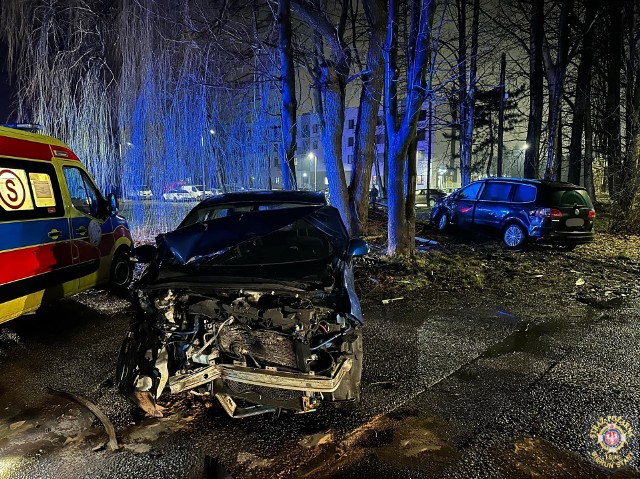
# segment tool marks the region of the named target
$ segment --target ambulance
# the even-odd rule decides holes
[[[72,295],[95,286],[109,286],[116,291],[125,291],[132,275],[132,267],[128,256],[132,243],[129,227],[126,220],[117,214],[117,199],[112,193],[105,198],[100,192],[91,176],[75,154],[64,143],[51,137],[36,133],[37,129],[34,125],[0,126],[0,323],[37,310],[43,304]]]

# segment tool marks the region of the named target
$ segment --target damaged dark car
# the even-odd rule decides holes
[[[322,193],[273,191],[232,193],[209,198],[195,207],[175,231],[157,236],[156,245],[145,245],[132,250],[132,260],[146,264],[144,271],[134,286],[135,317],[120,350],[117,369],[117,381],[121,391],[133,399],[150,416],[162,415],[156,399],[164,392],[177,393],[189,390],[216,398],[231,417],[241,417],[283,410],[306,413],[315,409],[324,401],[352,407],[359,402],[363,356],[361,308],[355,292],[352,268],[353,257],[366,254],[369,249],[363,240],[350,238],[337,210],[327,204]]]

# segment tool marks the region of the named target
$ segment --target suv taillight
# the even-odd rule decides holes
[[[588,214],[588,219],[593,220],[595,219],[596,215],[596,214],[595,210],[591,209]]]
[[[563,217],[563,213],[559,210],[554,208],[538,208],[535,212],[535,216],[543,218],[561,218]]]

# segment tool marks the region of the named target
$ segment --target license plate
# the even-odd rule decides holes
[[[584,220],[581,218],[571,218],[566,220],[566,223],[565,223],[567,227],[575,227],[584,226]]]

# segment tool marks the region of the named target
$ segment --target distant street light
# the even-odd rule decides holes
[[[209,132],[211,135],[215,135],[216,133],[214,129],[210,129]]]
[[[309,159],[313,158],[314,160],[314,190],[317,191],[317,157],[313,152],[309,152],[307,156]]]
[[[525,143],[522,148],[522,150],[527,150],[529,148],[529,144]]]

